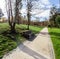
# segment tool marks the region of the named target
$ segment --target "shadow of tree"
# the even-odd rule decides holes
[[[52,38],[56,38],[60,39],[60,33],[56,32],[52,32],[52,31],[48,33],[46,32],[40,32],[40,34],[45,35],[46,35],[50,34]]]
[[[37,37],[35,36],[30,39],[27,39],[25,40],[32,41]]]
[[[22,43],[19,47],[20,50],[27,54],[31,56],[35,59],[47,59],[47,58],[41,55],[33,50]]]
[[[44,35],[48,35],[48,32],[40,32],[40,34]]]

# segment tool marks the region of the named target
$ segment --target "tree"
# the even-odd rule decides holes
[[[21,2],[23,0],[15,0],[15,5],[13,6],[12,0],[6,0],[7,5],[5,6],[7,6],[7,10],[8,20],[10,27],[11,31],[10,29],[11,33],[15,33],[16,32],[15,27],[17,18],[18,20],[19,12],[19,5]],[[11,8],[14,7],[14,10]],[[20,6],[21,6],[22,5],[20,5]],[[14,14],[13,15],[13,13],[14,13]]]
[[[33,8],[33,10],[37,8],[36,7],[38,6],[34,5],[36,1],[37,2],[40,0],[27,0],[27,11],[28,23],[28,29],[29,31],[30,19],[31,21],[31,16],[38,15],[36,14],[32,15],[32,13],[31,13]],[[35,8],[34,9],[34,7],[35,7]],[[39,14],[39,13],[38,12],[38,14]]]
[[[60,15],[58,15],[55,20],[58,28],[59,26],[60,28]]]
[[[54,5],[51,9],[50,14],[50,18],[49,22],[50,20],[50,25],[56,27],[56,21],[55,21],[57,14],[57,9]]]
[[[21,12],[22,4],[22,0],[16,0],[15,12],[15,18],[18,24],[20,23],[21,17]]]
[[[31,18],[31,15],[32,5],[33,7],[32,2],[31,0],[27,0],[27,11],[28,23],[28,29],[29,31],[29,27]]]
[[[4,15],[1,8],[0,9],[0,18]]]

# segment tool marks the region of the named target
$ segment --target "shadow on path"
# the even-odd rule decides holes
[[[35,59],[47,59],[47,58],[41,55],[29,48],[23,44],[22,43],[19,47],[19,49],[25,53],[26,53],[31,56]]]
[[[40,32],[40,34],[44,35],[48,35],[48,32]]]

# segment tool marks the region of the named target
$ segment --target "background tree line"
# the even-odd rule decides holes
[[[49,27],[60,27],[60,8],[56,8],[56,6],[53,6],[51,9],[50,13],[50,17],[49,21],[50,23],[49,22]]]

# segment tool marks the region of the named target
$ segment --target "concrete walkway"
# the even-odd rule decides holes
[[[3,59],[54,59],[54,54],[52,45],[49,34],[48,33],[48,29],[46,28],[44,28],[36,38],[32,41],[27,41],[21,44],[15,49],[9,53],[4,56]]]

